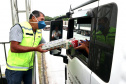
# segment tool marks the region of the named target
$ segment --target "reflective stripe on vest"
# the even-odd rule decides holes
[[[9,50],[8,55],[7,62],[7,66],[6,64],[7,68],[7,69],[14,70],[26,71],[27,70],[33,67],[34,53],[34,51],[22,53],[15,53],[10,51],[12,50]],[[41,30],[36,30],[36,34],[34,34],[31,26],[28,22],[22,22],[24,23],[20,23],[20,24],[22,28],[23,33],[23,37],[22,41],[19,45],[23,46],[32,47],[38,46],[38,45],[41,40],[42,34],[41,35]]]
[[[10,66],[7,62],[7,66],[11,68],[23,69],[29,69],[29,67],[22,67],[14,66]]]

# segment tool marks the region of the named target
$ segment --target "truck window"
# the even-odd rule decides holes
[[[86,38],[89,42],[90,41],[90,37],[91,25],[91,18],[89,17],[83,17],[81,18],[76,18],[69,20],[69,25],[71,26],[68,26],[68,32],[69,38],[73,38],[81,42],[80,40],[86,41]],[[76,51],[73,47],[71,48],[68,50],[67,49],[67,53],[71,58],[76,57],[81,61],[87,65],[88,61],[88,53],[83,49],[82,51],[81,49],[77,50]],[[86,21],[88,22],[85,22]]]
[[[90,51],[89,54],[90,59],[90,63],[89,65],[91,70],[104,81],[107,82],[109,81],[111,70],[113,55],[115,39],[116,29],[117,10],[117,7],[115,3],[111,3],[106,5],[100,6],[99,5],[98,12],[97,14],[96,12],[97,18],[97,20],[94,19],[97,23],[93,28],[91,32]]]

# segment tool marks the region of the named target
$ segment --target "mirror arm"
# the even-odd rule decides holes
[[[54,56],[58,56],[63,57],[63,62],[67,64],[68,64],[68,60],[66,55],[57,54],[53,54]]]

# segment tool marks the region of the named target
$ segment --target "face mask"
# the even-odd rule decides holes
[[[47,26],[46,25],[44,21],[39,21],[38,23],[38,27],[39,29],[43,29]]]
[[[101,24],[99,24],[98,27],[101,32],[103,32],[105,28],[105,26]]]
[[[38,21],[37,18],[33,15],[35,14],[32,14],[36,19],[38,22],[30,22],[33,23],[38,23],[38,27],[39,29],[43,29],[47,26],[46,25],[44,21]]]

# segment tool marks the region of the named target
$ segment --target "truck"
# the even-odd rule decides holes
[[[125,66],[126,62],[126,54],[125,50],[126,44],[125,46],[126,40],[124,40],[124,39],[126,35],[125,30],[126,30],[124,26],[125,22],[125,18],[126,12],[122,9],[125,9],[126,7],[124,2],[119,0],[88,0],[74,8],[70,7],[70,9],[68,13],[66,13],[66,16],[63,16],[53,21],[51,25],[57,24],[61,26],[60,30],[61,30],[62,33],[62,23],[59,24],[63,18],[69,18],[67,32],[67,39],[69,39],[73,38],[77,40],[81,40],[85,41],[87,39],[89,42],[89,53],[88,53],[83,49],[76,50],[75,48],[71,48],[66,50],[66,55],[61,55],[61,53],[54,54],[55,56],[59,56],[63,57],[64,63],[66,63],[65,72],[65,83],[68,84],[126,84],[126,70]],[[51,33],[50,33],[50,39],[51,37]]]

